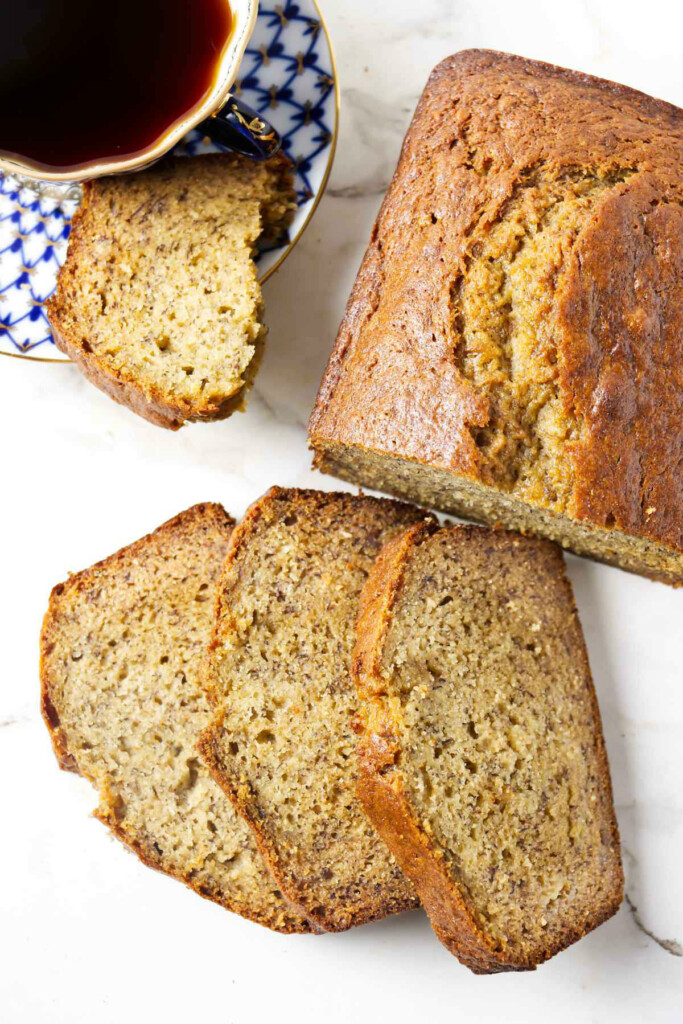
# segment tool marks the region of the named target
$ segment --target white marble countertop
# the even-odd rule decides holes
[[[330,188],[302,242],[264,289],[271,341],[247,412],[221,424],[191,426],[174,435],[147,424],[94,390],[72,367],[1,359],[4,499],[0,510],[5,585],[0,589],[3,663],[0,691],[0,1020],[9,1024],[107,1024],[111,1022],[214,1020],[222,1022],[308,1021],[321,1017],[329,1022],[421,1020],[681,1022],[683,1009],[683,593],[576,558],[569,559],[604,719],[624,851],[628,898],[616,917],[534,974],[476,978],[445,953],[420,911],[337,936],[292,939],[273,935],[199,899],[180,885],[143,867],[90,816],[95,796],[86,781],[58,772],[38,711],[37,634],[50,587],[70,570],[81,569],[198,500],[220,500],[236,516],[271,484],[335,487],[333,480],[312,473],[304,435],[307,416],[380,200],[391,175],[410,115],[431,67],[445,55],[473,45],[508,50],[620,80],[682,105],[681,48],[683,8],[660,0],[579,0],[568,6],[537,0],[375,0],[321,0],[337,52],[342,88],[341,136]]]

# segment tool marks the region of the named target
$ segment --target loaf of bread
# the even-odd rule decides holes
[[[310,441],[319,467],[326,472],[462,516],[550,538],[577,552],[674,585],[683,581],[683,111],[625,87],[541,63],[487,51],[466,51],[444,61],[432,74],[407,135],[398,168],[379,215],[310,422]]]
[[[416,895],[363,812],[355,797],[356,766],[353,721],[357,701],[349,669],[360,590],[383,543],[397,530],[425,518],[417,508],[368,497],[274,488],[253,505],[234,533],[219,592],[218,618],[207,675],[212,698],[220,710],[201,738],[200,751],[217,779],[256,833],[259,845],[283,893],[323,929],[336,932],[417,905]]]
[[[248,918],[281,932],[310,931],[308,923],[284,900],[258,852],[253,837],[200,760],[195,745],[200,732],[210,719],[210,708],[200,684],[200,671],[212,624],[217,580],[234,522],[219,505],[197,505],[160,527],[152,534],[53,588],[41,638],[42,709],[61,767],[82,773],[99,790],[98,818],[149,865],[183,881],[198,893]]]
[[[547,541],[474,526],[436,529],[419,524],[393,539],[381,554],[364,588],[353,667],[361,708],[359,797],[371,819],[413,882],[440,940],[475,973],[531,969],[609,918],[621,904],[623,885],[618,835],[599,712],[580,624],[559,548]]]
[[[56,294],[48,301],[48,314],[55,342],[94,384],[118,401],[157,425],[177,430],[185,421],[223,419],[241,406],[262,356],[265,331],[261,321],[262,301],[253,257],[259,237],[282,234],[294,204],[289,161],[280,156],[262,164],[234,154],[216,154],[208,156],[168,159],[143,172],[100,179],[85,184],[83,203],[73,220],[66,261],[59,274]]]

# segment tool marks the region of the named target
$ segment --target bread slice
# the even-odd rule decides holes
[[[258,852],[251,833],[202,764],[195,749],[197,736],[210,717],[210,709],[200,685],[199,670],[210,633],[216,584],[234,522],[219,505],[206,504],[189,509],[144,538],[53,588],[41,636],[42,711],[61,767],[81,773],[96,786],[101,801],[95,815],[148,864],[186,883],[198,893],[248,918],[281,932],[306,932],[310,927],[283,899]]]
[[[158,426],[178,429],[185,421],[223,419],[240,407],[262,356],[265,330],[261,322],[262,302],[253,256],[259,236],[281,234],[295,204],[289,162],[281,155],[264,164],[231,153],[168,159],[140,173],[99,179],[85,184],[83,203],[73,221],[66,261],[59,274],[56,292],[48,303],[48,315],[56,343],[97,387]]]
[[[382,554],[365,587],[353,667],[361,704],[360,777],[357,791],[367,813],[414,884],[441,942],[475,973],[531,969],[600,924],[618,909],[624,889],[618,835],[599,712],[580,624],[561,553],[552,543],[474,526],[446,528],[436,532],[420,525],[395,538]]]
[[[445,59],[431,74],[403,146],[400,162],[378,217],[311,418],[309,432],[319,468],[347,480],[470,519],[552,539],[573,551],[673,585],[683,585],[683,303],[683,110],[620,85],[532,60],[484,50],[469,50]]]
[[[424,513],[413,507],[370,497],[275,488],[254,504],[234,534],[219,592],[219,609],[207,676],[219,712],[202,737],[199,748],[215,777],[256,832],[258,842],[283,892],[323,929],[337,931],[417,905],[415,894],[358,804],[354,791],[356,775],[354,717],[357,703],[349,669],[360,590],[377,554],[392,532],[424,519]]]

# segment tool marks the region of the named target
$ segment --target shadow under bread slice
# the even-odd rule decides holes
[[[385,547],[364,589],[353,667],[361,707],[360,776],[357,791],[365,810],[414,884],[436,932],[447,948],[476,973],[532,969],[597,926],[617,911],[624,892],[619,840],[599,711],[578,616],[560,550],[549,542],[479,527],[430,528],[421,525],[406,531]]]
[[[210,708],[200,684],[199,671],[211,631],[216,585],[234,522],[219,505],[208,504],[192,507],[142,539],[54,588],[44,622],[41,639],[42,710],[61,767],[85,775],[98,790],[100,802],[96,815],[147,864],[181,880],[203,896],[281,933],[311,931],[309,924],[284,900],[257,849],[252,834],[202,764],[195,747],[198,735],[210,718]]]
[[[201,739],[200,750],[215,776],[256,833],[261,848],[283,892],[317,924],[329,931],[338,931],[418,905],[414,890],[369,822],[355,796],[356,769],[354,719],[356,698],[349,671],[360,591],[382,545],[397,531],[426,518],[424,512],[412,506],[363,496],[274,488],[253,505],[234,533],[219,592],[218,619],[209,657],[208,685],[219,712]]]
[[[290,162],[282,156],[261,164],[235,154],[215,154],[197,157],[169,158],[139,173],[101,178],[84,185],[84,201],[73,221],[66,262],[60,272],[56,291],[48,304],[48,315],[56,343],[93,383],[117,401],[159,426],[177,429],[186,421],[223,419],[241,406],[260,362],[265,338],[261,293],[253,258],[259,239],[282,236],[295,205]]]

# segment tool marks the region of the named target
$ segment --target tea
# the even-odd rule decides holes
[[[66,171],[93,162],[121,159],[144,151],[202,103],[214,84],[224,48],[230,36],[232,17],[227,0],[43,0],[22,0],[0,5],[0,156],[18,156],[39,170]]]

